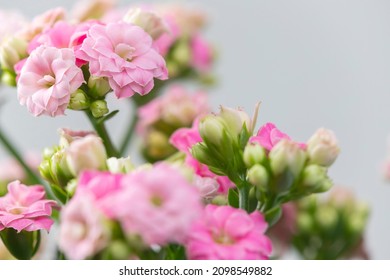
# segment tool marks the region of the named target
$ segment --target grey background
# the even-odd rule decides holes
[[[215,70],[219,78],[219,85],[210,91],[215,110],[219,104],[243,107],[251,113],[255,102],[262,101],[259,123],[272,121],[295,139],[305,141],[320,126],[336,131],[342,151],[336,163],[331,169],[331,176],[336,182],[353,190],[360,199],[370,204],[372,210],[366,235],[368,248],[373,259],[390,259],[390,215],[390,183],[384,182],[379,167],[386,154],[386,140],[390,130],[390,51],[390,2],[377,0],[329,0],[325,1],[307,0],[291,0],[227,1],[205,0],[196,2],[210,14],[210,22],[206,35],[219,47],[219,60]],[[1,124],[20,147],[26,150],[39,150],[58,142],[57,128],[88,129],[89,125],[81,113],[68,112],[68,116],[52,119],[47,117],[33,118],[17,102],[15,89],[1,88],[0,94],[7,97],[8,103],[1,113]],[[1,1],[0,9],[18,9],[30,17],[52,7],[61,6],[70,7],[77,1],[63,0],[37,1],[25,0]],[[124,109],[117,118],[109,123],[111,132],[117,140],[124,125],[130,114]],[[127,102],[112,100],[109,107],[127,109]],[[5,151],[0,150],[0,156],[5,157]],[[123,0],[122,4],[131,3]],[[135,148],[131,155],[136,154]]]

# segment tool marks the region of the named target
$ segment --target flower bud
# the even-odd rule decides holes
[[[107,164],[108,170],[112,173],[121,173],[125,174],[130,173],[133,169],[134,171],[134,166],[130,159],[130,157],[122,158],[117,158],[113,157],[108,159],[107,160]]]
[[[302,183],[305,187],[311,189],[313,193],[314,192],[322,192],[326,191],[331,188],[333,184],[327,175],[327,168],[317,165],[309,165],[304,169],[303,174],[303,179]]]
[[[223,137],[224,131],[226,128],[224,121],[220,117],[211,115],[208,115],[201,120],[199,124],[199,132],[203,140],[207,141],[216,145],[220,145],[221,142]]]
[[[104,97],[107,93],[111,91],[111,88],[109,84],[108,79],[104,77],[98,77],[90,76],[87,83],[89,90],[90,95],[96,98]]]
[[[292,141],[285,139],[283,139],[274,146],[269,154],[270,163],[272,172],[276,175],[281,175],[287,168],[294,176],[298,176],[302,169],[305,163],[306,159],[306,153],[300,148],[298,144]]]
[[[222,106],[221,106],[219,115],[225,122],[229,131],[232,135],[232,136],[239,135],[242,131],[244,124],[248,131],[249,131],[251,127],[251,120],[249,116],[245,111],[238,109],[234,109]]]
[[[6,69],[12,72],[14,72],[14,65],[21,60],[26,57],[27,57],[27,42],[24,40],[20,38],[14,37],[10,37],[3,42],[0,47],[0,62],[2,69]]]
[[[264,159],[266,156],[265,151],[263,147],[255,143],[251,144],[247,144],[244,150],[243,157],[244,162],[247,168],[248,167],[249,168],[256,164],[260,164]]]
[[[74,141],[85,137],[88,135],[96,135],[95,132],[91,131],[74,131],[66,128],[62,128],[58,130],[58,132],[60,135],[60,142],[59,140],[60,147],[69,147],[70,144]]]
[[[40,163],[39,169],[41,176],[51,183],[62,188],[64,188],[70,180],[75,178],[69,169],[66,159],[66,151],[62,149],[63,150],[58,150],[54,152],[50,155],[45,156],[45,159]]]
[[[87,135],[86,137],[77,140],[71,143],[67,151],[67,155],[66,159],[70,170],[74,176],[78,176],[78,174],[84,170],[106,170],[106,165],[107,155],[102,141],[99,137],[92,135]]]
[[[151,11],[144,10],[140,8],[134,8],[129,10],[123,19],[126,22],[131,23],[140,27],[146,31],[154,40],[160,37],[163,33],[168,32],[168,27],[164,22],[162,18],[155,13]]]
[[[315,134],[308,140],[307,147],[307,151],[310,159],[310,163],[317,164],[323,166],[328,167],[333,164],[337,157],[340,151],[337,142],[334,132],[323,128],[317,130]]]
[[[98,100],[96,101],[95,101],[91,104],[90,109],[92,113],[92,114],[95,118],[99,118],[103,116],[109,112],[107,105],[107,102],[104,100]]]
[[[5,70],[0,72],[1,76],[1,84],[7,85],[13,87],[17,86],[16,85],[16,74],[7,70]]]
[[[299,213],[297,217],[297,225],[300,231],[307,232],[311,232],[313,227],[313,221],[311,217],[308,213],[302,212],[303,213]]]
[[[317,210],[315,214],[315,218],[318,224],[324,229],[334,229],[332,228],[336,225],[338,218],[338,214],[335,208],[334,208],[330,206],[324,206]]]
[[[266,169],[261,165],[260,164],[256,164],[250,168],[247,173],[247,177],[249,182],[253,185],[264,188],[268,183],[269,176]]]
[[[73,93],[71,94],[69,103],[68,108],[74,110],[84,110],[90,107],[90,103],[89,99],[86,93],[80,89],[78,89]]]
[[[179,65],[184,66],[188,65],[191,59],[191,52],[189,44],[187,40],[180,40],[173,49],[172,52],[171,56],[174,61]]]

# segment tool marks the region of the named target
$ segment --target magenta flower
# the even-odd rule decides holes
[[[248,214],[243,210],[225,206],[207,205],[201,218],[194,223],[191,229],[191,233],[186,244],[187,255],[189,259],[204,260],[241,260],[268,259],[272,250],[272,245],[270,240],[264,233],[268,227],[262,215],[258,211]]]
[[[37,185],[28,187],[22,184],[18,181],[13,181],[8,186],[8,193],[4,196],[0,198],[0,231],[6,228],[13,228],[19,232],[23,230],[28,231],[34,231],[44,229],[49,231],[54,221],[50,217],[52,212],[52,208],[57,206],[55,201],[44,199],[45,193],[43,186]]]
[[[170,242],[183,242],[189,233],[190,228],[193,222],[201,212],[201,203],[199,194],[195,186],[191,185],[180,173],[179,171],[165,164],[160,164],[149,170],[135,171],[125,177],[123,182],[124,188],[113,200],[112,207],[127,234],[136,234],[142,237],[143,241],[148,245],[155,244],[163,245]]]
[[[40,46],[32,52],[30,56],[26,61],[21,71],[18,83],[18,98],[21,105],[26,105],[28,109],[34,116],[46,115],[53,116],[63,115],[69,103],[70,95],[78,89],[84,81],[82,70],[75,65],[75,57],[72,50],[68,49],[59,49],[52,47]]]
[[[280,141],[283,139],[291,140],[290,136],[282,132],[272,123],[267,123],[261,127],[258,132],[257,135],[250,138],[250,143],[257,143],[269,151]],[[303,149],[306,149],[306,144],[304,143],[298,143],[299,147]]]
[[[125,22],[109,23],[106,25],[94,25],[89,29],[86,40],[84,40],[78,53],[78,58],[89,62],[89,68],[92,75],[100,77],[108,77],[110,85],[118,98],[130,97],[136,93],[143,95],[149,93],[154,86],[154,78],[164,80],[168,78],[164,59],[152,47],[152,38],[141,28]]]

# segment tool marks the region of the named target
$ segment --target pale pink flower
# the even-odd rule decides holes
[[[142,28],[124,22],[110,23],[105,26],[101,25],[94,25],[89,29],[87,37],[83,42],[77,57],[89,62],[89,68],[92,76],[107,77],[111,87],[118,98],[130,97],[136,93],[143,95],[149,93],[154,86],[154,78],[164,80],[168,78],[167,71],[164,60],[152,47],[152,39]]]
[[[189,259],[204,260],[250,260],[259,259],[261,260],[268,259],[272,250],[272,245],[270,239],[264,235],[267,228],[267,224],[264,219],[263,215],[256,211],[250,214],[241,209],[233,208],[229,206],[225,206],[207,205],[201,218],[196,221],[192,226],[190,235],[186,243],[187,255]]]
[[[6,228],[13,228],[19,232],[23,230],[28,231],[34,231],[44,229],[49,231],[54,221],[50,217],[52,212],[52,208],[57,206],[55,201],[44,199],[45,193],[44,189],[41,185],[29,186],[29,187],[22,184],[18,181],[13,181],[8,186],[8,193],[4,196],[0,198],[0,231]]]
[[[67,147],[74,141],[81,139],[89,135],[95,135],[96,137],[96,133],[93,131],[74,131],[70,129],[66,128],[62,128],[58,130],[58,132],[60,135],[60,146]]]
[[[17,33],[28,24],[24,16],[19,13],[15,11],[5,10],[0,10],[0,43],[6,38],[10,36],[13,36]]]
[[[180,36],[180,32],[179,27],[175,21],[172,17],[166,16],[164,19],[167,25],[168,32],[164,33],[153,42],[153,46],[160,54],[164,56],[167,55],[170,49],[175,42]]]
[[[75,57],[72,50],[68,49],[59,49],[52,47],[41,46],[32,52],[30,56],[26,61],[21,71],[18,83],[18,98],[21,105],[26,105],[30,113],[36,116],[44,114],[54,117],[63,114],[69,103],[70,95],[78,89],[84,81],[82,70],[75,65]]]
[[[249,141],[251,143],[257,143],[269,151],[280,141],[283,139],[291,140],[290,136],[282,132],[272,123],[267,123],[261,127],[258,132],[256,136],[251,137]],[[305,149],[307,144],[303,143],[297,143],[301,149]]]
[[[104,170],[106,167],[107,154],[105,148],[101,139],[95,135],[89,133],[89,135],[71,142],[69,146],[66,151],[66,160],[69,168],[73,175],[78,176],[82,171],[89,170]]]
[[[20,164],[16,160],[12,158],[8,158],[1,161],[0,164],[0,182],[8,183],[12,181],[18,180],[22,181],[26,179],[26,174],[24,170]],[[41,162],[41,156],[35,153],[29,152],[24,156],[24,160],[26,163],[33,171],[38,172],[38,168]]]
[[[21,34],[25,39],[29,41],[31,40],[37,35],[45,31],[53,26],[57,22],[65,19],[66,15],[66,12],[64,8],[59,7],[46,11],[46,12],[35,17],[31,23],[21,32]]]
[[[110,234],[105,217],[95,205],[92,197],[87,192],[82,196],[76,196],[61,210],[61,218],[59,238],[59,247],[65,254],[67,258],[76,260],[81,259],[85,259],[92,256],[100,251],[107,245],[110,238]]]
[[[206,92],[198,91],[191,95],[183,86],[175,85],[169,88],[165,94],[157,98],[145,105],[139,108],[138,112],[139,120],[137,131],[142,134],[146,131],[148,127],[159,121],[170,124],[177,127],[191,126],[195,118],[198,116],[209,112],[210,110],[208,103],[208,98]]]
[[[118,174],[113,174],[109,172],[90,171],[86,171],[81,174],[79,178],[75,196],[84,196],[84,194],[90,195],[93,200],[95,205],[108,217],[113,217],[112,208],[115,200],[113,198],[117,193],[123,189],[122,180],[124,175]]]
[[[310,163],[317,164],[323,166],[328,167],[334,163],[340,152],[340,148],[339,148],[337,139],[334,132],[330,130],[323,128],[319,128],[315,133],[307,142],[307,150],[310,161]]]
[[[164,164],[160,164],[148,170],[136,171],[125,177],[123,183],[124,187],[123,191],[118,194],[113,205],[116,216],[121,223],[127,234],[138,234],[147,245],[156,244],[163,245],[170,242],[182,242],[187,236],[192,223],[198,216],[201,210],[201,206],[200,197],[197,188],[191,184],[181,175],[179,171]]]
[[[221,193],[226,194],[230,188],[234,187],[234,183],[226,176],[221,176],[217,175],[210,171],[207,165],[205,165],[196,160],[191,154],[191,150],[192,146],[202,141],[198,128],[199,124],[199,117],[194,122],[192,128],[183,128],[179,129],[173,133],[170,139],[170,143],[180,151],[186,153],[186,157],[185,162],[187,166],[191,167],[195,174],[203,178],[210,178],[218,183],[219,187],[218,191]]]
[[[200,70],[198,71],[204,72],[210,70],[213,60],[213,51],[211,46],[198,34],[196,34],[191,40],[190,44],[191,50],[191,63],[194,68]]]

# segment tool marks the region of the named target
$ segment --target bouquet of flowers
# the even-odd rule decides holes
[[[204,13],[189,7],[173,5],[148,5],[117,8],[111,0],[83,1],[70,13],[61,8],[50,10],[27,22],[22,16],[1,11],[0,60],[2,84],[16,87],[18,101],[34,116],[64,116],[67,110],[74,110],[86,115],[91,123],[91,131],[75,131],[69,128],[59,128],[59,143],[42,151],[42,156],[22,155],[0,127],[0,141],[12,157],[0,165],[0,235],[4,248],[0,248],[0,258],[32,259],[40,256],[48,239],[56,240],[56,259],[258,259],[279,258],[290,248],[294,248],[303,258],[312,259],[367,258],[363,244],[363,235],[368,215],[368,207],[342,191],[334,191],[325,199],[317,198],[318,193],[328,192],[334,185],[327,172],[338,156],[339,149],[335,134],[330,130],[321,127],[305,142],[295,141],[270,122],[256,126],[260,104],[255,104],[252,116],[240,108],[220,106],[219,110],[211,110],[205,90],[188,90],[181,81],[191,80],[204,87],[213,83],[212,67],[216,56],[213,46],[201,35],[206,19]],[[110,110],[107,97],[111,95],[130,104],[134,116],[125,125],[120,145],[115,144],[106,128],[116,117],[118,110]],[[142,139],[141,154],[146,163],[136,166],[127,152],[135,135]]]

